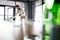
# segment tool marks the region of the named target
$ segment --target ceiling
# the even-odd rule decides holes
[[[35,1],[39,1],[37,0],[0,0],[3,1],[18,1],[25,2],[29,1],[30,2]]]
[[[15,6],[15,0],[2,0],[0,1],[0,5],[8,5]],[[23,7],[24,7],[24,3],[21,3],[24,2],[29,2],[27,0],[16,0],[17,1],[16,4],[17,5],[18,4]],[[36,2],[36,6],[41,5],[42,4],[42,0],[37,0],[39,1],[33,0],[36,1],[35,4]],[[30,0],[30,2],[34,1],[32,0]],[[19,1],[23,1],[21,2]]]
[[[13,1],[28,1],[26,0],[10,0]]]

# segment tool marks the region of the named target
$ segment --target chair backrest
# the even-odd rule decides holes
[[[60,25],[53,25],[53,27],[51,31],[51,37],[50,35],[51,40],[60,40]]]

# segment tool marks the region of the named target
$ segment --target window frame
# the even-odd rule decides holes
[[[15,16],[15,6],[6,5],[0,5],[0,7],[4,7],[4,13],[3,17],[4,15],[4,20],[6,20],[5,17],[6,16],[5,13],[6,15],[5,11],[5,7],[7,6],[8,7],[12,7],[13,9],[13,16]],[[15,20],[14,18],[13,20]]]

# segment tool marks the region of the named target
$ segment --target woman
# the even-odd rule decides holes
[[[16,26],[14,32],[15,30],[15,36],[16,40],[24,40],[24,36],[25,28],[24,30],[25,26],[23,26],[26,19],[26,16],[22,8],[18,5],[16,5],[17,12],[15,16],[12,18],[16,18],[15,23],[17,24],[15,24],[17,27]],[[17,31],[16,32],[16,30],[17,30]]]

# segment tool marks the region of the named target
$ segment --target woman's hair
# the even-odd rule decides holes
[[[15,6],[18,7],[18,10],[21,10],[20,6],[18,5]]]
[[[19,5],[16,5],[16,7],[19,7]]]

